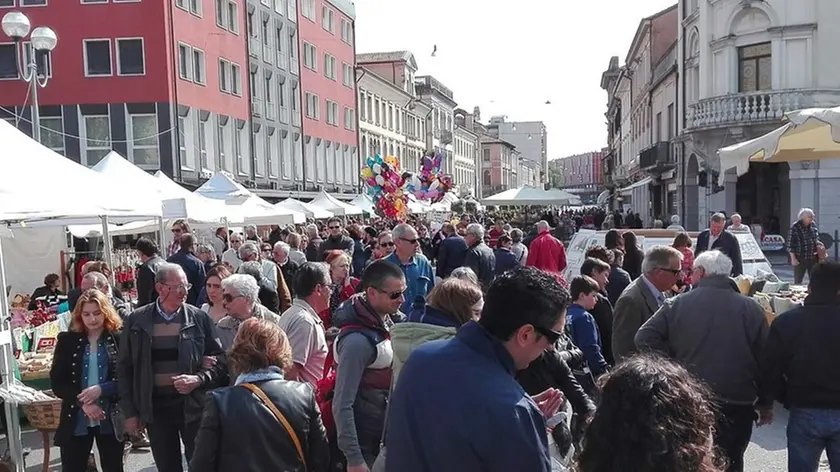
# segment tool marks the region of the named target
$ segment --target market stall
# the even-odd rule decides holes
[[[322,190],[309,204],[312,206],[329,211],[336,215],[346,216],[362,214],[362,209],[351,204],[346,203],[339,200]]]
[[[14,237],[14,228],[103,223],[103,232],[107,237],[109,220],[116,222],[127,222],[158,218],[162,215],[160,206],[120,191],[118,184],[62,156],[34,141],[5,121],[0,120],[0,167],[4,168],[0,175],[0,224],[13,230],[4,232],[0,240],[0,356],[2,360],[2,382],[0,394],[5,403],[10,454],[15,472],[24,472],[19,420],[16,413],[18,405],[29,405],[28,410],[46,413],[52,412],[57,401],[48,397],[46,393],[35,393],[18,380],[14,374],[17,368],[14,351],[18,351],[11,326],[11,305],[6,289],[6,269],[3,254],[3,238]],[[38,345],[35,344],[36,353],[22,360],[27,371],[42,372],[49,360],[43,356],[36,358]],[[62,189],[67,187],[67,182],[73,182],[73,190],[57,196],[55,192],[44,192],[43,189]],[[48,432],[45,437],[45,447],[49,449]],[[33,176],[37,176],[38,186],[32,183]],[[50,341],[44,341],[41,346],[46,348]]]
[[[758,277],[742,276],[735,279],[740,291],[743,295],[752,297],[763,309],[769,325],[778,316],[794,308],[802,306],[808,294],[807,286],[790,284],[781,281],[775,276],[764,274]]]

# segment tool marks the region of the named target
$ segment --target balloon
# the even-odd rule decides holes
[[[385,181],[384,177],[381,175],[377,175],[375,178],[376,183],[381,186],[384,185]]]
[[[382,173],[382,169],[383,170],[381,165],[377,163],[372,166],[372,170],[374,175],[378,175]]]
[[[431,191],[436,191],[438,188],[440,184],[440,181],[438,180],[433,180],[429,187],[430,192]]]
[[[368,167],[367,167],[362,170],[362,176],[365,180],[366,179],[373,176],[372,170]]]

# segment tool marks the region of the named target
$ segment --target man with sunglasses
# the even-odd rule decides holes
[[[617,364],[637,351],[634,340],[638,329],[666,302],[664,293],[672,288],[680,278],[682,271],[682,252],[670,246],[652,246],[645,254],[641,267],[642,275],[637,278],[628,286],[617,300],[614,309],[612,340],[613,357]]]
[[[323,261],[326,253],[331,250],[341,250],[346,252],[352,260],[355,248],[355,243],[352,238],[343,234],[343,230],[341,220],[337,216],[329,219],[327,223],[328,237],[320,243],[318,254],[318,261]]]
[[[405,300],[400,308],[403,313],[409,313],[412,306],[418,298],[424,299],[434,286],[434,273],[428,259],[418,251],[419,245],[419,237],[417,232],[410,224],[402,223],[396,226],[392,232],[395,244],[395,251],[385,259],[401,268],[404,274],[407,286],[404,298]]]
[[[333,316],[333,326],[340,329],[335,342],[336,374],[332,411],[335,419],[338,447],[346,458],[347,472],[368,472],[378,455],[383,431],[387,401],[391,384],[393,352],[390,339],[390,329],[393,324],[391,316],[399,312],[407,287],[405,277],[399,266],[385,260],[373,261],[366,269],[358,287],[362,291],[341,304]]]
[[[464,324],[453,339],[426,343],[414,350],[403,367],[390,401],[387,428],[385,469],[389,472],[422,472],[445,471],[474,472],[506,472],[510,471],[551,472],[551,466],[545,420],[555,414],[562,401],[559,390],[551,389],[531,398],[513,376],[555,345],[562,335],[566,310],[570,303],[570,295],[549,273],[530,267],[520,267],[499,276],[488,288],[480,320]]]

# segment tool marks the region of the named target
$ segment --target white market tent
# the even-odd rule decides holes
[[[297,200],[293,198],[288,198],[274,205],[274,208],[285,210],[289,210],[305,214],[307,218],[324,219],[333,217],[334,213],[330,211],[314,205]]]
[[[349,204],[353,206],[362,210],[362,211],[371,215],[375,214],[375,209],[372,199],[366,195],[362,194],[354,198]]]
[[[121,191],[115,184],[95,172],[68,159],[41,145],[19,131],[6,121],[0,120],[0,190],[0,223],[25,225],[31,222],[49,223],[54,225],[85,224],[101,221],[107,235],[108,219],[128,222],[135,220],[161,217],[161,206]],[[5,387],[10,388],[14,365],[9,322],[10,316],[2,249],[2,238],[0,238],[0,342],[3,356],[2,368]],[[16,405],[7,401],[5,405],[10,455],[18,470],[23,470],[22,442],[18,415]]]
[[[555,205],[559,206],[566,205],[578,205],[582,203],[579,197],[559,189],[555,189],[545,190],[541,188],[531,187],[517,187],[519,188],[510,189],[483,199],[482,202],[485,205],[506,205],[510,206],[531,205],[541,205],[546,206]]]
[[[206,198],[225,202],[229,223],[238,223],[262,225],[285,225],[305,222],[307,216],[301,212],[275,207],[237,182],[227,172],[218,172],[193,193]]]
[[[345,203],[341,201],[324,191],[322,191],[308,204],[328,211],[336,215],[358,215],[362,213],[362,209],[351,204]]]
[[[84,224],[98,224],[101,216],[108,216],[111,222],[124,222],[135,221],[142,217],[149,218],[160,217],[162,213],[159,202],[145,200],[125,191],[116,183],[36,142],[4,120],[0,120],[0,197],[0,211],[3,221],[25,220],[30,222],[61,218],[57,225]],[[27,199],[18,197],[27,194]]]
[[[181,191],[176,192],[163,181],[131,163],[115,151],[111,151],[97,164],[92,169],[118,184],[122,189],[135,195],[140,199],[153,199],[160,203],[164,219],[186,219],[194,226],[210,225],[218,226],[223,216],[223,206],[214,201],[197,196],[170,180],[171,184],[177,186]],[[159,231],[160,225],[158,221],[134,222],[123,226],[112,226],[109,231],[113,235],[136,234]],[[71,233],[78,237],[101,236],[101,226],[97,225],[70,226]]]

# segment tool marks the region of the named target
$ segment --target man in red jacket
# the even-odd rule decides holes
[[[542,220],[537,223],[538,236],[530,243],[527,265],[532,266],[556,275],[561,275],[567,266],[566,253],[563,243],[550,234],[550,227],[546,220]]]

